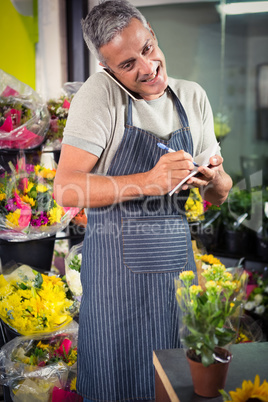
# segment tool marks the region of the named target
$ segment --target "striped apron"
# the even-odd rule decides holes
[[[79,318],[78,369],[77,390],[86,398],[101,401],[120,401],[142,399],[154,399],[154,383],[153,350],[175,348],[180,347],[179,330],[179,312],[175,295],[174,280],[182,270],[195,269],[189,229],[184,212],[184,204],[188,196],[188,191],[182,191],[178,194],[144,198],[106,207],[89,209],[87,230],[84,238],[81,277],[83,292]],[[153,168],[165,151],[157,147],[158,137],[132,125],[132,101],[129,97],[127,122],[122,140],[107,173],[111,176],[127,175],[147,171]],[[168,141],[161,140],[167,146],[176,150],[182,149],[193,155],[193,146],[187,116],[177,96],[172,92],[182,127],[173,133]]]

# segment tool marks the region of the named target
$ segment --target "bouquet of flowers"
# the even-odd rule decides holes
[[[49,128],[47,133],[45,146],[53,149],[54,150],[60,150],[61,146],[61,142],[63,137],[63,133],[66,123],[68,115],[71,102],[75,94],[81,86],[83,82],[74,82],[72,83],[65,83],[63,88],[62,93],[57,99],[51,99],[47,102],[47,106],[49,113],[50,117],[50,121]]]
[[[200,277],[204,279],[199,284],[195,283],[195,274],[191,271],[184,271],[179,275],[179,279],[175,281],[176,287],[176,297],[182,313],[182,340],[184,347],[188,349],[187,353],[190,358],[194,360],[199,361],[206,367],[212,364],[218,359],[217,352],[218,348],[222,348],[235,341],[237,334],[238,322],[234,323],[234,319],[239,321],[240,312],[245,295],[245,286],[247,277],[242,268],[236,268],[227,270],[223,264],[208,264],[205,270],[203,267]]]
[[[75,393],[76,385],[75,387],[77,372],[77,347],[78,325],[74,322],[65,328],[64,332],[60,331],[55,334],[17,337],[3,346],[0,352],[0,384],[10,386],[12,399],[17,402],[36,401],[49,401],[54,400],[58,402],[63,399],[57,398],[61,393],[68,394],[68,399],[63,400],[77,401],[82,399]]]
[[[0,179],[0,238],[7,240],[18,241],[22,241],[43,238],[54,234],[68,225],[70,221],[78,212],[79,208],[64,208],[58,205],[53,196],[53,181],[56,173],[56,169],[52,169],[39,165],[26,164],[23,157],[17,161],[17,166],[10,165],[11,169],[10,173],[5,172]]]
[[[267,338],[268,336],[268,278],[261,273],[256,273],[248,272],[249,278],[249,286],[248,284],[249,291],[247,296],[247,300],[244,307],[246,314],[253,318],[257,322],[259,323]]]
[[[185,211],[188,222],[193,222],[197,221],[205,219],[204,218],[204,209],[203,200],[201,196],[198,188],[191,188],[190,191],[189,196],[185,204]]]
[[[49,114],[46,105],[37,93],[27,85],[21,82],[14,77],[0,70],[0,148],[13,149],[30,149],[38,146],[43,142],[49,126]]]
[[[65,266],[66,280],[74,296],[78,298],[79,302],[81,300],[82,292],[82,287],[80,278],[80,274],[82,259],[82,251],[83,243],[79,243],[79,244],[73,246],[70,250],[69,254],[66,256],[65,261]]]
[[[21,265],[8,274],[0,275],[0,317],[2,321],[18,333],[24,335],[47,333],[55,331],[72,321],[73,316],[77,315],[78,309],[77,303],[72,297],[67,284],[59,277],[53,275],[49,276],[38,272],[25,265]]]

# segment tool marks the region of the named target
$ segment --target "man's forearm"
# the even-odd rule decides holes
[[[218,170],[217,174],[214,180],[210,182],[207,186],[203,188],[202,195],[205,200],[208,201],[214,205],[220,205],[225,201],[228,196],[229,192],[232,187],[232,180],[230,176],[224,171],[222,170]]]
[[[146,181],[146,173],[140,173],[127,176],[117,176],[115,177],[99,175],[87,173],[76,171],[78,172],[72,172],[72,178],[69,177],[68,183],[58,177],[54,184],[54,192],[56,200],[60,205],[67,206],[90,207],[92,208],[106,206],[142,197],[147,191],[149,194],[150,186]]]

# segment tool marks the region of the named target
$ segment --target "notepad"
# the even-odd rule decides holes
[[[217,142],[212,144],[201,153],[194,158],[194,162],[195,162],[200,166],[208,166],[210,157],[211,157],[217,154],[217,152],[220,148],[220,144]],[[184,178],[174,189],[169,192],[169,195],[172,196],[189,178],[197,174],[198,172],[198,167],[194,167],[194,168],[189,175]]]

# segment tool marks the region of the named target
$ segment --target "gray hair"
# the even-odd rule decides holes
[[[101,0],[99,4],[92,9],[84,20],[81,21],[83,36],[86,43],[89,49],[97,59],[106,65],[105,61],[102,56],[99,49],[104,45],[108,43],[125,28],[128,26],[132,18],[136,18],[143,24],[145,28],[150,29],[145,18],[136,7],[135,7],[126,0]]]

